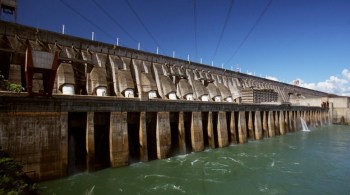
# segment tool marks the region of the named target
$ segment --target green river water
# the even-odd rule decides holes
[[[92,173],[82,173],[62,179],[40,183],[39,187],[42,194],[55,194],[59,195],[80,194],[85,194],[89,191],[93,194],[189,194],[296,194],[350,194],[350,126],[340,126],[332,125],[314,129],[309,132],[301,131],[258,141],[250,141],[246,144],[231,146],[219,149],[209,149],[203,152],[177,156],[162,160],[157,160],[145,163],[137,163],[121,168],[110,168]]]

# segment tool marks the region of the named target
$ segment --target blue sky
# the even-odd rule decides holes
[[[229,69],[239,67],[242,72],[290,83],[294,80],[299,79],[302,86],[337,94],[350,95],[350,0],[233,0],[178,0],[73,0],[18,0],[18,23],[58,32],[62,32],[62,25],[65,24],[65,33],[71,35],[90,39],[93,31],[97,41],[116,44],[118,36],[120,45],[137,49],[139,42],[142,50],[155,53],[158,46],[160,54],[172,56],[175,51],[176,58],[187,59],[190,55],[190,60],[206,64]]]

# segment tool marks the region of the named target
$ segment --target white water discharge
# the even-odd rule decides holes
[[[300,118],[302,126],[302,131],[310,131],[310,130],[307,125],[304,119],[302,118]]]

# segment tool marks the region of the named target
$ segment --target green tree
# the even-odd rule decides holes
[[[21,165],[10,158],[0,147],[0,194],[12,194],[10,195],[25,194],[32,195],[38,194],[36,187],[36,185],[23,173]]]

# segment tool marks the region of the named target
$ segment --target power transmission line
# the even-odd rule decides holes
[[[141,18],[137,13],[133,7],[130,3],[129,0],[125,0],[128,6],[133,13],[144,28],[148,34],[156,44],[162,52],[164,55],[164,52],[160,46],[160,44],[158,42],[147,27],[144,23]]]
[[[225,18],[224,25],[220,34],[220,36],[217,44],[215,48],[214,53],[212,60],[215,60],[216,55],[218,50],[218,48],[221,43],[223,36],[227,26],[228,21],[232,8],[234,4],[234,0],[231,0],[229,7],[229,9]]]
[[[78,15],[87,22],[96,28],[107,36],[113,40],[116,39],[113,36],[105,31],[97,25],[94,23],[89,19],[83,15],[78,11],[70,5],[64,1],[63,0],[59,0],[59,1],[72,11],[76,14]]]
[[[250,29],[246,35],[243,40],[238,47],[233,53],[230,57],[226,62],[225,64],[226,64],[232,60],[232,59],[238,52],[247,40],[255,28],[259,23],[263,17],[265,13],[266,13],[272,2],[272,0],[270,0],[264,9],[261,13],[258,18],[255,22],[251,29]]]
[[[135,42],[137,43],[138,41],[119,23],[118,22],[118,21],[113,18],[114,17],[110,15],[96,0],[92,0],[92,1],[100,10],[101,11],[112,21],[125,33]]]
[[[193,0],[194,5],[193,6],[194,22],[194,30],[195,46],[195,57],[197,58],[198,53],[197,40],[197,11],[196,0]]]

